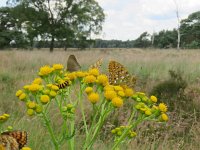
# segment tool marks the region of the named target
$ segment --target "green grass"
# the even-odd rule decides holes
[[[30,117],[26,116],[25,107],[15,96],[16,90],[21,89],[24,85],[29,83],[37,76],[38,70],[41,66],[48,64],[49,65],[56,63],[61,63],[66,66],[67,59],[70,54],[74,54],[77,58],[83,69],[85,69],[100,58],[103,58],[102,72],[107,72],[107,65],[110,60],[116,60],[126,66],[130,73],[136,75],[138,81],[137,82],[136,90],[143,91],[149,93],[156,84],[169,78],[168,70],[180,70],[183,74],[184,79],[189,83],[188,90],[195,89],[195,95],[193,95],[197,105],[200,103],[198,98],[200,97],[199,79],[200,75],[200,51],[196,50],[183,50],[179,51],[171,50],[152,50],[130,49],[115,49],[97,50],[91,49],[93,50],[79,51],[69,50],[66,52],[60,50],[50,53],[46,50],[40,51],[0,51],[0,114],[5,113],[11,114],[11,118],[5,125],[11,125],[15,128],[21,130],[26,130],[29,134],[28,145],[34,150],[41,150],[52,149],[48,135],[44,128],[41,124],[40,120],[34,117]],[[200,141],[200,125],[199,121],[194,119],[189,126],[191,128],[187,131],[187,135],[174,136],[173,133],[178,133],[178,125],[170,129],[166,134],[149,142],[148,137],[140,135],[128,145],[127,144],[128,149],[139,149],[137,150],[145,149],[200,149],[199,139]],[[180,123],[181,127],[186,121],[180,116],[174,119],[172,115],[169,122],[169,126],[175,123]],[[98,144],[94,145],[96,149],[110,149],[107,142],[105,147],[104,145],[106,141],[99,140]],[[76,135],[81,142],[82,135]],[[57,122],[56,114],[52,117]],[[66,144],[65,146],[61,149],[66,149]],[[153,137],[156,135],[150,135]]]

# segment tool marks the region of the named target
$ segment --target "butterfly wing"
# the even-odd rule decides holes
[[[76,58],[74,55],[70,55],[67,62],[67,71],[72,72],[77,71],[81,69],[81,67]]]
[[[19,149],[20,149],[26,145],[27,141],[27,132],[25,131],[7,131],[9,132],[4,132],[0,135],[5,136],[9,136],[15,139],[18,144]]]
[[[103,58],[100,59],[88,68],[90,69],[94,69],[95,68],[100,69],[100,68],[102,64]]]
[[[109,83],[112,85],[123,85],[131,87],[135,84],[135,77],[131,76],[125,67],[121,64],[115,61],[110,61],[109,64],[109,68],[108,66],[109,72]]]
[[[11,136],[7,135],[0,135],[0,150],[19,150],[19,145],[16,139]]]

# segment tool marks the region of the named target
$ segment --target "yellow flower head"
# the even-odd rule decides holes
[[[47,84],[46,87],[51,88],[53,84]]]
[[[122,107],[123,103],[123,101],[120,97],[116,97],[112,99],[112,102],[113,106],[118,107]]]
[[[76,73],[77,72],[73,72],[71,73],[67,73],[66,72],[65,77],[67,77],[71,80],[73,80],[77,78]]]
[[[150,98],[151,101],[155,103],[157,102],[157,97],[156,97],[152,95]]]
[[[87,87],[85,90],[86,93],[88,94],[92,92],[93,92],[93,88],[91,87]]]
[[[158,107],[161,112],[167,112],[167,108],[166,104],[162,103],[160,103]]]
[[[18,97],[24,92],[22,90],[18,90],[16,93],[16,96]]]
[[[104,88],[105,91],[113,91],[114,90],[113,86],[108,84],[108,86],[107,84]]]
[[[55,85],[53,85],[52,84],[51,89],[56,91],[59,90],[59,87]]]
[[[50,100],[49,96],[47,95],[43,95],[40,97],[40,101],[44,104],[48,103]]]
[[[125,96],[129,97],[133,96],[134,92],[131,88],[127,88],[124,90]]]
[[[33,102],[28,102],[27,106],[28,108],[33,109],[36,107],[36,103],[32,101]]]
[[[124,95],[126,94],[122,91],[118,91],[118,95],[122,97],[126,96]]]
[[[145,96],[145,93],[141,92],[137,92],[136,94],[141,98]]]
[[[60,70],[64,68],[62,64],[54,64],[53,67],[54,70]]]
[[[27,112],[28,115],[30,116],[34,115],[34,110],[32,109],[28,109]]]
[[[25,85],[23,88],[26,90],[30,89],[29,88],[29,85]]]
[[[98,82],[99,83],[103,85],[109,84],[108,83],[108,77],[106,75],[102,74],[103,75],[99,75],[97,78]]]
[[[168,114],[163,113],[162,115],[161,113],[161,119],[164,121],[168,121],[169,119],[167,115]]]
[[[35,112],[37,113],[41,113],[43,109],[42,106],[38,105],[36,105]]]
[[[34,92],[41,90],[41,86],[37,84],[36,84],[32,83],[34,84],[29,85],[29,91]]]
[[[105,91],[104,94],[105,98],[109,100],[111,100],[116,97],[117,97],[117,93],[115,91],[111,90],[107,91]]]
[[[9,118],[11,116],[8,114],[3,114],[4,117]]]
[[[120,86],[114,86],[114,89],[117,91],[123,91],[123,88]]]
[[[94,69],[90,69],[89,72],[90,75],[97,76],[99,75],[99,70],[96,68],[92,68]]]
[[[55,69],[53,69],[49,66],[46,65],[46,66],[41,67],[39,73],[40,76],[44,76],[49,74]]]
[[[31,150],[31,148],[29,147],[23,147],[22,150]]]
[[[3,120],[3,122],[7,120],[9,120],[7,119],[11,116],[8,114],[4,114],[0,116],[0,122],[2,122]]]
[[[79,71],[77,73],[76,71],[76,76],[79,77],[83,77],[87,74],[85,72]]]
[[[146,115],[149,116],[152,114],[151,110],[149,109],[148,108],[145,112]]]
[[[133,131],[131,131],[129,136],[131,137],[129,138],[132,138],[138,135],[137,134],[137,133]]]
[[[52,97],[54,97],[58,94],[54,91],[50,91],[49,95]]]
[[[99,101],[99,94],[97,93],[92,92],[94,93],[89,94],[88,99],[90,102],[94,104]]]
[[[94,83],[96,81],[96,77],[92,75],[89,75],[85,77],[84,80],[85,83]]]
[[[31,83],[37,84],[41,84],[42,83],[42,79],[40,78],[35,78],[33,82]]]
[[[50,90],[48,89],[46,89],[42,92],[47,95],[50,93]]]
[[[19,97],[19,99],[23,101],[24,99],[25,101],[26,96],[25,92],[24,94],[23,92]]]

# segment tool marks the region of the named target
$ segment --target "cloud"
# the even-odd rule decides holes
[[[97,0],[104,9],[106,16],[106,20],[103,26],[103,38],[108,39],[118,39],[123,40],[134,39],[138,37],[142,33],[145,31],[151,33],[155,31],[159,31],[163,29],[172,29],[177,27],[176,10],[176,6],[173,0],[130,0]],[[200,0],[174,0],[177,2],[180,14],[181,19],[185,18],[191,13],[199,10],[200,6]]]

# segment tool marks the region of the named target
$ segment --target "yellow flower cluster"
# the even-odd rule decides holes
[[[29,101],[27,102],[26,103],[27,109],[27,113],[30,117],[31,116],[35,114],[35,112],[39,114],[40,113],[42,112],[43,108],[41,105],[33,101]]]
[[[35,78],[33,82],[33,84],[39,84],[39,86],[42,82],[42,79],[40,78]]]
[[[3,122],[5,122],[7,120],[9,120],[7,119],[11,116],[8,114],[2,114],[4,115],[0,115],[0,123]]]
[[[28,90],[32,92],[36,92],[40,90],[42,90],[42,86],[38,84],[32,83],[34,84],[29,85]]]
[[[120,86],[118,86],[106,85],[104,88],[104,95],[106,99],[111,101],[113,105],[113,106],[118,107],[122,107],[123,105],[123,98],[126,97],[131,97],[133,95],[134,91],[130,88],[124,88]]]
[[[51,84],[47,84],[46,87],[48,88],[43,90],[43,94],[48,95],[53,98],[56,96],[59,89],[60,88],[56,85]]]
[[[127,136],[130,138],[132,138],[136,136],[137,135],[136,132],[132,131],[131,130],[129,126],[121,126],[116,128],[112,130],[111,129],[111,133],[117,136],[121,136],[125,130],[128,130],[128,132]]]
[[[42,67],[41,67],[39,72],[39,76],[45,76],[50,74],[54,69],[47,65]]]
[[[151,95],[149,99],[145,94],[146,93],[138,92],[137,93],[132,96],[132,98],[138,103],[135,106],[136,109],[148,116],[153,115],[151,114],[156,114],[156,115],[160,121],[168,121],[168,117],[166,113],[167,111],[167,106],[163,103],[161,103],[157,106],[154,104],[158,101],[156,96]]]
[[[24,101],[25,100],[27,96],[26,95],[22,90],[18,90],[16,93],[16,95],[20,100]]]

